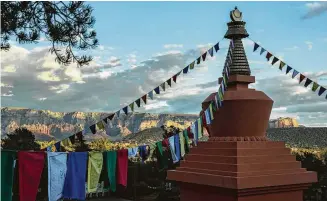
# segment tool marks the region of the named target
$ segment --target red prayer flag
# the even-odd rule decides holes
[[[117,150],[117,183],[122,185],[126,187],[127,185],[127,180],[128,162],[128,151],[127,149]]]
[[[173,76],[173,80],[176,84],[177,75],[175,75]]]
[[[147,99],[147,95],[145,95],[141,97],[145,104],[146,104]]]
[[[43,152],[33,152],[19,151],[18,153],[19,181],[19,193],[20,201],[35,201],[36,199],[37,194],[40,181],[42,173],[44,166],[45,153]]]

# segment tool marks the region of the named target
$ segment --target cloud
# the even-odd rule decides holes
[[[165,44],[164,47],[166,49],[179,48],[183,48],[183,44]]]
[[[297,46],[291,46],[293,47],[284,48],[285,50],[292,51],[299,49],[299,47]]]
[[[308,46],[308,50],[311,51],[313,47],[313,42],[309,41],[307,41],[304,43]]]
[[[326,12],[327,12],[327,2],[314,2],[312,3],[307,3],[304,5],[308,8],[308,12],[301,18],[304,19],[308,19],[313,17],[318,16]]]

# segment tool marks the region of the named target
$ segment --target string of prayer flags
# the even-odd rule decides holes
[[[287,66],[285,73],[287,74],[291,71],[293,70],[291,77],[294,78],[299,74],[300,74],[299,79],[299,84],[303,82],[304,79],[306,79],[305,84],[304,82],[304,87],[308,87],[312,82],[313,84],[311,88],[312,91],[315,92],[318,90],[318,96],[321,96],[326,90],[326,88],[320,85],[312,80],[308,78],[304,75],[298,71],[294,69],[288,65],[284,64],[286,63],[282,61],[267,51],[266,57],[269,62],[270,57],[274,56],[274,57],[271,64],[273,65],[277,62],[280,61],[279,68],[282,71],[285,65],[286,66]],[[258,43],[254,42],[254,47],[253,51],[256,51],[260,46]],[[264,52],[267,50],[262,47],[261,48],[260,56],[263,52]],[[217,95],[217,98],[218,106],[220,106],[219,99],[222,96],[218,97]],[[327,98],[327,93],[326,95],[326,100]]]
[[[165,85],[166,81],[171,88],[171,78],[176,84],[177,80],[177,76],[179,76],[183,71],[183,75],[188,73],[189,69],[194,69],[195,63],[200,64],[201,62],[201,57],[204,62],[206,59],[207,54],[209,53],[212,58],[214,53],[213,50],[214,48],[217,53],[220,48],[219,46],[219,42],[213,46],[199,56],[199,57],[177,73],[172,77],[168,79],[163,83],[158,86],[152,90],[148,93],[142,96],[141,98],[146,105],[147,103],[147,94],[153,101],[153,92],[154,90],[156,94],[160,94],[160,85],[163,91],[165,91]],[[103,119],[103,120],[107,125],[107,119],[112,120],[114,116],[119,117],[121,109],[127,115],[129,111],[128,110],[128,106],[133,113],[134,111],[134,102],[135,102],[138,107],[140,107],[141,106],[140,99],[137,99],[137,100],[113,113],[112,115]],[[105,130],[107,131],[104,126],[102,120],[101,121],[95,124],[88,127],[93,134],[97,134],[97,129],[100,130]],[[232,57],[232,52],[229,50],[228,57],[230,61]],[[234,47],[234,43],[231,39],[231,46]]]

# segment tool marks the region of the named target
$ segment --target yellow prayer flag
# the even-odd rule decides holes
[[[101,152],[89,152],[88,169],[87,189],[87,191],[88,193],[92,193],[96,192],[98,183],[99,183],[100,176],[103,164],[103,156]]]

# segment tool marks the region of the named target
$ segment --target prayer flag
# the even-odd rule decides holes
[[[87,188],[87,192],[90,193],[94,193],[97,191],[97,187],[99,182],[100,176],[102,170],[103,164],[103,156],[102,152],[89,152],[88,161],[88,169]]]
[[[304,86],[307,87],[310,83],[311,85],[312,80],[308,78],[307,78],[305,83]]]
[[[299,83],[300,84],[305,78],[306,77],[302,74],[300,74]]]
[[[262,47],[261,48],[260,55],[262,55],[266,50]]]
[[[269,61],[272,55],[270,52],[267,52],[266,57],[267,61]]]
[[[213,106],[212,101],[209,106],[210,116],[212,121],[214,119],[213,112]]]
[[[286,74],[288,74],[292,69],[293,68],[287,65]]]
[[[197,64],[200,64],[201,60],[201,57],[198,57],[197,60]]]
[[[140,106],[140,98],[136,100],[135,102],[139,108]]]
[[[197,122],[198,121],[197,127],[198,125],[198,139],[202,138],[203,137],[202,128],[203,130],[203,125],[202,118],[198,118]]]
[[[110,121],[111,120],[112,120],[115,114],[114,112],[113,114],[112,114],[108,117]]]
[[[318,89],[319,85],[315,82],[313,82],[312,91],[314,92]]]
[[[285,65],[286,64],[282,61],[280,61],[280,65],[279,68],[282,72],[282,70]]]
[[[211,47],[208,51],[208,52],[212,58],[213,56],[213,47]]]
[[[189,65],[190,67],[190,69],[194,69],[195,63],[195,61],[194,61]],[[176,81],[175,80],[175,82],[176,82]]]
[[[208,52],[206,52],[202,54],[202,58],[204,62],[205,61],[207,53]]]
[[[123,110],[125,114],[126,116],[128,112],[128,107],[126,105],[123,109]]]
[[[95,134],[96,134],[96,125],[94,124],[89,127],[92,133]]]
[[[207,108],[205,111],[205,119],[207,124],[210,125],[211,123],[209,111]]]
[[[171,87],[171,78],[166,81],[169,86]]]
[[[63,147],[67,147],[72,146],[72,144],[69,138],[67,138],[63,140],[62,139],[61,143]]]
[[[113,192],[117,191],[116,190],[116,170],[117,156],[117,152],[115,151],[107,151],[106,154],[106,158],[107,168],[108,176],[110,184],[110,190]]]
[[[183,71],[184,74],[187,74],[188,70],[188,66],[184,68]]]
[[[294,78],[299,72],[294,69],[292,74],[292,78]]]
[[[176,84],[177,75],[176,73],[173,77],[173,80]]]
[[[218,52],[219,48],[220,50],[219,45],[219,41],[218,43],[214,45],[215,51]]]
[[[156,94],[160,94],[160,90],[159,86],[154,89],[154,90]],[[176,82],[175,79],[174,81]]]
[[[1,200],[6,201],[12,201],[12,195],[14,172],[14,167],[16,155],[16,152],[11,151],[1,150],[1,196]]]
[[[254,52],[258,49],[259,45],[258,44],[254,42],[254,47],[253,52]]]
[[[60,200],[63,196],[63,191],[67,169],[67,153],[61,152],[50,152],[52,153],[47,153],[48,167],[48,195],[49,201],[55,201]]]
[[[45,153],[43,152],[33,152],[19,151],[18,154],[18,158],[19,164],[18,162],[19,172],[19,195],[20,201],[32,201],[36,200],[36,198],[41,177],[44,166]]]
[[[147,100],[147,95],[145,95],[141,97],[144,103],[146,104]]]
[[[174,136],[172,136],[168,138],[169,142],[170,149],[173,161],[173,163],[177,163],[178,161],[175,151],[175,141],[174,143],[175,139]]]
[[[180,132],[179,135],[180,142],[181,152],[181,157],[184,157],[185,153],[185,140],[184,136],[182,132]]]
[[[132,112],[134,111],[134,102],[132,102],[129,106]]]
[[[175,150],[176,156],[177,161],[180,161],[181,157],[181,153],[179,134],[175,134],[174,137]]]
[[[67,166],[67,170],[63,191],[63,198],[68,199],[70,199],[85,200],[86,196],[86,192],[85,183],[86,179],[87,163],[87,159],[88,153],[86,152],[70,152],[68,155]]]
[[[118,118],[120,115],[120,110],[119,109],[116,113]]]
[[[104,130],[104,126],[102,120],[98,121],[100,122],[96,122],[98,123],[96,124],[99,130]]]
[[[134,147],[132,148],[128,148],[128,157],[135,157],[137,155],[138,151],[138,147]]]
[[[55,146],[56,150],[56,152],[59,152],[60,150],[60,141],[58,142],[56,142],[54,146]]]
[[[153,99],[153,90],[151,90],[148,94],[148,95],[151,99],[152,101]]]
[[[321,85],[318,93],[319,96],[323,94],[326,90],[326,88],[322,86]]]
[[[162,88],[164,92],[165,90],[165,82],[160,85]]]
[[[108,123],[107,119],[108,121],[108,117],[104,118],[103,121],[107,124]]]
[[[273,65],[278,61],[280,60],[276,57],[274,57],[272,61],[272,65]]]
[[[128,162],[128,150],[126,149],[122,149],[117,151],[117,183],[120,184],[125,187],[127,186],[127,180]]]

